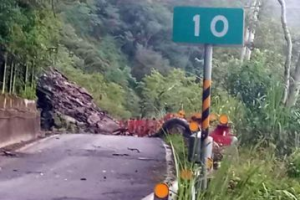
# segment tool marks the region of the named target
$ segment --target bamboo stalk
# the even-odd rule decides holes
[[[35,87],[34,86],[34,83],[35,79],[34,81],[35,77],[35,66],[33,63],[32,67],[31,71],[32,69],[31,74],[31,88]]]
[[[9,88],[9,93],[12,94],[12,90],[13,78],[14,64],[14,62],[12,62],[10,68],[10,73]]]
[[[16,90],[15,86],[16,82],[17,70],[17,64],[15,64],[14,67],[13,77],[12,92],[14,94],[16,94]]]
[[[28,64],[26,64],[25,67],[25,79],[24,90],[27,91],[27,87],[28,77]]]
[[[2,81],[3,79],[2,90],[2,94],[6,93],[5,92],[6,86],[5,88],[6,84],[6,79],[7,65],[7,54],[5,54],[4,59],[4,70],[3,77]]]

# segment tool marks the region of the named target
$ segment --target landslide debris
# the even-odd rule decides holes
[[[38,100],[37,105],[41,112],[41,125],[44,130],[63,130],[67,132],[78,133],[110,134],[115,130],[119,128],[118,122],[101,109],[94,103],[92,95],[88,93],[85,89],[69,81],[67,77],[55,69],[51,69],[43,73],[39,78],[37,85],[37,94]]]

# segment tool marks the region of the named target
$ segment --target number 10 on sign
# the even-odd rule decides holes
[[[208,8],[186,7],[178,7],[174,9],[173,35],[173,39],[175,42],[186,43],[194,43],[220,45],[243,45],[244,19],[244,13],[243,9],[225,8]]]
[[[216,37],[223,37],[228,33],[229,25],[228,21],[226,17],[221,15],[217,15],[219,16],[214,17],[211,23],[210,30],[211,28],[211,33]],[[200,36],[200,15],[195,15],[193,19],[195,23],[195,36],[198,37]],[[218,33],[216,26],[218,22],[222,22],[223,24],[223,30],[219,32]]]

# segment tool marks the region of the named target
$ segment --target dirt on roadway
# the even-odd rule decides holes
[[[0,199],[3,200],[139,200],[151,193],[155,184],[165,179],[166,170],[165,149],[161,140],[156,138],[146,138],[124,137],[81,134],[75,135],[65,135],[53,136],[39,141],[24,147],[15,155],[13,154],[0,157]]]

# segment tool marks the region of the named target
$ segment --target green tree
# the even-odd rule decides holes
[[[185,72],[178,69],[173,69],[168,75],[164,76],[157,71],[152,71],[152,73],[144,78],[141,86],[142,88],[143,105],[143,109],[144,115],[154,115],[162,111],[175,112],[179,111],[182,107],[188,112],[198,112],[201,107],[201,102],[198,100],[201,99],[201,85],[195,82],[195,77],[186,77]]]

